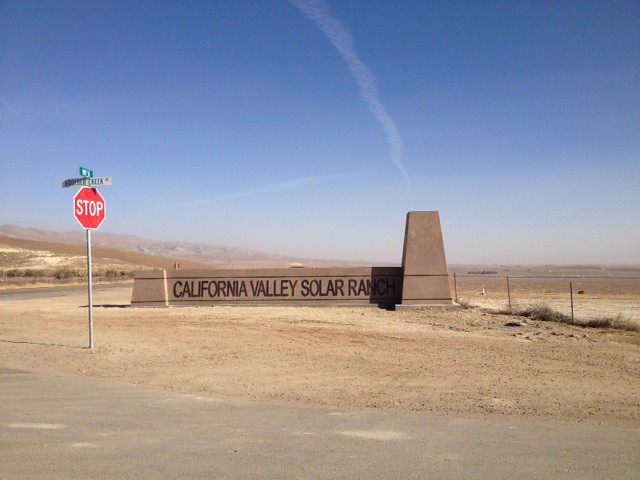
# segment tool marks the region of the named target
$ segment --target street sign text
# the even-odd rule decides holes
[[[94,178],[84,177],[82,178],[77,178],[64,180],[62,183],[62,187],[64,188],[82,186],[92,187],[103,186],[112,186],[112,177],[100,177]]]

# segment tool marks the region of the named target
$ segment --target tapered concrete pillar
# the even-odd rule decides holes
[[[169,306],[167,283],[167,270],[145,270],[136,272],[132,294],[131,306],[148,306],[165,307]]]
[[[414,211],[407,214],[402,264],[403,270],[403,284],[402,305],[453,305],[453,300],[451,295],[441,226],[438,211]]]

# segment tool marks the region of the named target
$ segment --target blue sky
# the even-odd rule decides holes
[[[100,189],[107,202],[107,220],[98,231],[239,247],[303,257],[388,262],[400,262],[406,213],[411,210],[439,210],[449,263],[508,264],[640,264],[640,5],[636,2],[532,2],[323,1],[0,1],[0,222],[63,231],[82,229],[73,217],[72,200],[75,190],[60,187],[64,179],[77,177],[80,165],[113,179],[113,186]]]

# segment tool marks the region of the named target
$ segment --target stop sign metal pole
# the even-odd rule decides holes
[[[87,249],[88,294],[89,323],[89,347],[93,352],[94,346],[93,321],[93,305],[92,282],[92,265],[91,242],[91,229],[85,229],[86,233]]]

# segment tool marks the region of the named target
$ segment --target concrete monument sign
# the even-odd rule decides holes
[[[131,302],[133,306],[226,305],[353,305],[374,304],[387,307],[398,305],[449,305],[453,304],[450,292],[439,217],[437,212],[408,212],[402,267],[317,268],[311,269],[281,268],[182,270],[154,270],[137,272]]]
[[[402,263],[403,269],[403,282],[402,305],[452,304],[443,240],[438,212],[409,212],[407,215]]]

